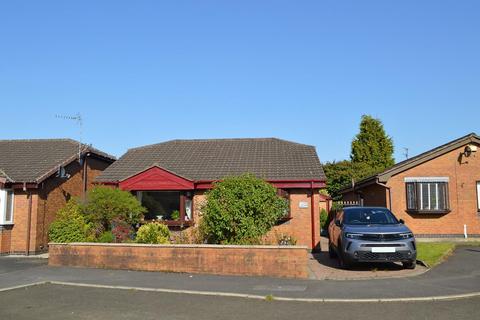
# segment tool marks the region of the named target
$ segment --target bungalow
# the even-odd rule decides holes
[[[397,164],[387,170],[358,182],[352,187],[342,190],[343,200],[348,201],[357,201],[361,204],[368,206],[383,206],[388,207],[395,213],[397,217],[403,219],[416,235],[420,237],[480,237],[480,152],[477,151],[480,145],[480,137],[472,133]]]
[[[69,139],[40,139],[38,140],[0,140],[0,254],[18,253],[27,254],[46,251],[48,240],[48,229],[50,224],[54,219],[57,211],[73,196],[79,197],[84,196],[87,189],[91,187],[96,176],[113,162],[115,158],[94,148]]]
[[[227,176],[251,173],[266,180],[275,186],[283,197],[289,199],[290,210],[269,235],[273,238],[277,234],[291,235],[298,240],[298,244],[305,245],[312,249],[318,248],[320,231],[319,220],[319,204],[320,198],[319,189],[324,188],[326,179],[314,147],[273,138],[264,139],[222,139],[200,140],[174,140],[152,145],[131,149],[96,178],[97,182],[117,187],[133,192],[148,210],[144,220],[162,222],[174,229],[187,228],[196,224],[201,216],[200,207],[205,198],[205,191],[211,189],[213,183]]]

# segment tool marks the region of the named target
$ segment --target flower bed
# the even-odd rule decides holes
[[[225,245],[161,245],[120,243],[116,244],[106,243],[71,243],[65,244],[49,243],[49,266],[67,266],[133,270],[199,273],[226,275],[270,276],[274,277],[307,278],[308,274],[307,266],[308,260],[307,246],[247,246]]]

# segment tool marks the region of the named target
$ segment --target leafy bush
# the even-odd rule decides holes
[[[152,222],[154,223],[148,223],[143,225],[138,229],[136,237],[136,243],[158,244],[162,244],[169,243],[170,239],[170,232],[167,226],[163,224]]]
[[[58,243],[79,242],[85,242],[90,232],[89,224],[85,220],[81,212],[80,204],[74,199],[72,199],[67,202],[66,206],[58,211],[56,220],[50,225],[48,234],[50,241]]]
[[[110,229],[110,222],[115,218],[119,218],[131,225],[138,223],[142,217],[146,210],[134,196],[129,192],[107,187],[100,186],[94,188],[88,192],[87,201],[83,208],[83,210],[89,222],[96,224],[100,224],[105,227],[106,230]]]
[[[96,241],[96,242],[103,243],[111,243],[115,242],[116,239],[114,233],[113,235],[112,231],[105,231],[100,235]]]
[[[276,194],[276,189],[269,183],[250,174],[233,177],[228,177],[221,181],[214,184],[214,188],[207,192],[206,197],[206,203],[202,209],[203,217],[201,221],[201,229],[209,243],[237,244],[255,244],[261,242],[260,238],[267,233],[283,215],[288,206],[287,202]]]
[[[326,230],[328,227],[328,223],[327,225],[328,219],[328,214],[326,210],[325,209],[321,209],[320,216],[320,225],[323,230]]]
[[[128,241],[129,240],[133,240],[134,236],[134,231],[131,225],[127,222],[118,217],[114,219],[113,219],[111,223],[112,229],[111,231],[115,239],[115,242],[119,243]]]

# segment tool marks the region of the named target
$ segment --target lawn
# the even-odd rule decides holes
[[[456,245],[455,243],[447,242],[417,242],[417,259],[425,262],[428,266],[433,267],[441,262],[452,253]]]

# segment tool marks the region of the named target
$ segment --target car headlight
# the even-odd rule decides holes
[[[345,233],[345,237],[351,239],[362,239],[364,235],[360,233]]]
[[[406,233],[401,233],[400,236],[401,237],[404,239],[406,239],[413,238],[413,234],[412,232],[408,232]]]

